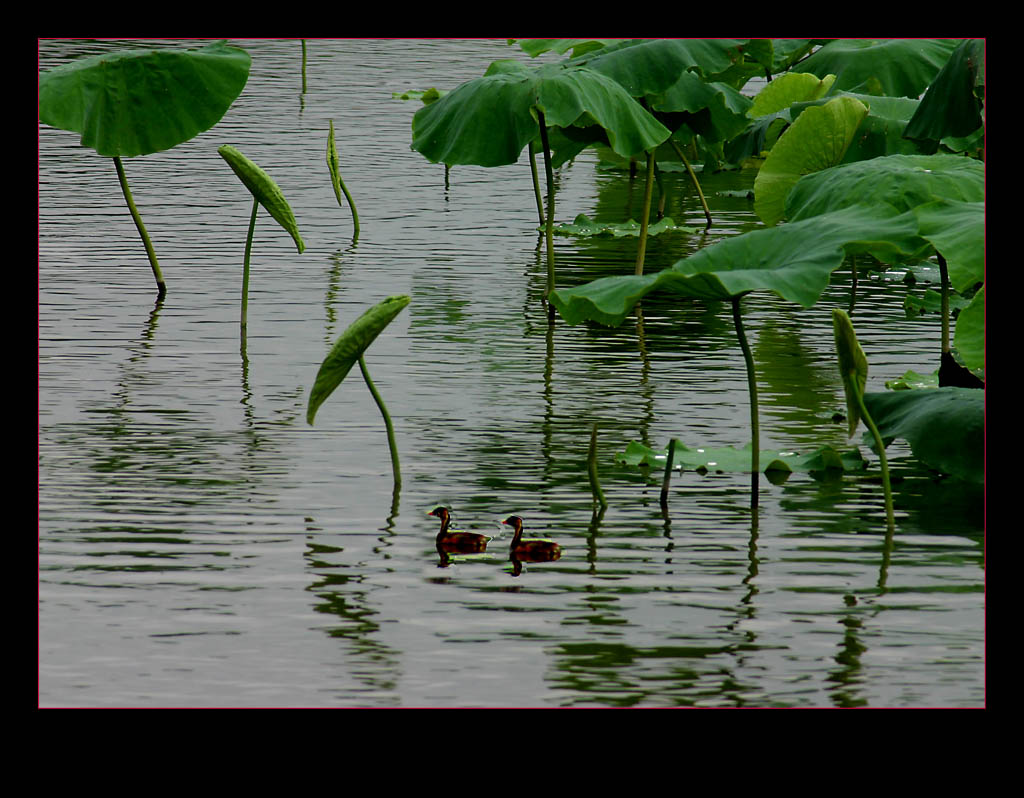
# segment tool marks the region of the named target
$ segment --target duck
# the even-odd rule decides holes
[[[560,545],[550,540],[536,539],[522,539],[523,525],[523,519],[515,514],[504,519],[502,523],[513,527],[514,535],[510,545],[510,555],[513,560],[538,562],[558,560],[562,552]]]
[[[458,530],[449,530],[451,513],[448,507],[440,505],[427,512],[427,514],[441,519],[441,527],[436,537],[435,541],[439,552],[473,553],[484,552],[488,543],[491,538],[485,535]]]

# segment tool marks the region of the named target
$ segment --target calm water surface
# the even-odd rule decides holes
[[[458,86],[499,58],[527,58],[501,41],[310,40],[307,93],[301,95],[301,47],[296,40],[246,40],[254,62],[247,87],[219,125],[172,151],[126,160],[126,172],[168,282],[168,297],[155,309],[153,280],[110,161],[79,145],[77,135],[39,125],[39,704],[46,706],[981,706],[984,702],[984,497],[920,469],[900,441],[890,447],[899,528],[891,552],[884,549],[882,492],[874,456],[866,476],[819,481],[798,473],[779,486],[761,482],[759,522],[752,524],[747,476],[676,474],[666,516],[658,505],[659,477],[615,462],[629,441],[739,447],[750,441],[745,373],[728,306],[658,300],[645,304],[644,328],[548,327],[541,304],[545,269],[527,163],[496,169],[456,167],[449,176],[408,148],[415,103],[392,99],[392,91]],[[857,445],[831,417],[844,406],[832,345],[831,308],[849,303],[849,277],[839,275],[818,306],[806,312],[767,293],[746,298],[743,313],[758,366],[763,447],[799,450]],[[935,318],[906,318],[902,273],[862,280],[853,320],[870,362],[869,391],[910,369],[933,371],[940,342]],[[306,425],[307,396],[320,362],[336,338],[365,308],[397,292],[413,301],[367,352],[367,364],[395,419],[404,480],[396,498],[381,415],[355,373]],[[502,552],[507,533],[486,554],[440,563],[428,508],[449,502],[461,527],[494,535],[509,512],[524,515],[529,532],[559,540],[566,552],[558,562],[527,564],[517,576]],[[296,213],[307,248],[303,255],[264,212],[257,221],[245,345],[238,324],[241,266],[252,199],[215,150],[225,142],[239,148],[278,181]],[[585,154],[559,172],[558,222],[582,213],[614,222],[640,204],[641,188]],[[733,194],[752,187],[752,172],[704,176],[716,223],[707,236],[674,234],[650,240],[646,268],[661,269],[709,242],[760,226],[748,200]],[[636,241],[556,238],[558,279],[564,286],[632,269]],[[343,177],[358,205],[363,231],[354,243],[349,208],[337,206],[325,162],[328,120],[334,120]],[[77,40],[41,42],[40,68],[125,45]],[[700,226],[703,214],[687,181],[668,174],[670,216]],[[607,512],[594,517],[584,461],[595,421]]]

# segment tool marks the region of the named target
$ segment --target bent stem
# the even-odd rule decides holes
[[[140,215],[136,207],[129,187],[121,160],[119,156],[114,156],[113,159],[123,194],[132,217],[143,241],[158,288],[158,301],[162,300],[166,293],[166,287],[156,254]]]
[[[250,257],[255,225],[259,207],[259,201],[254,197],[253,207],[246,242],[244,257],[242,286],[241,297],[241,314],[240,319],[241,327],[244,331],[247,325],[247,298],[250,269]]]
[[[756,510],[758,503],[759,463],[759,433],[758,410],[758,397],[756,379],[752,354],[746,338],[742,322],[739,295],[731,298],[734,323],[746,365],[748,388],[750,399],[750,407],[752,442],[752,510]]]
[[[895,527],[893,503],[887,460],[884,443],[876,426],[868,412],[863,399],[863,393],[856,389],[854,390],[862,419],[873,437],[880,462],[886,511],[887,525],[887,532],[890,536],[894,533]]]
[[[691,165],[679,145],[674,139],[670,137],[669,141],[686,168],[695,187],[702,205],[707,221],[706,229],[710,228],[712,224],[712,218],[707,203],[696,175]]]
[[[385,424],[391,457],[394,480],[394,488],[395,492],[394,503],[397,507],[397,493],[401,486],[401,477],[399,459],[392,421],[385,405],[370,376],[362,354],[358,360],[360,369],[365,382],[382,414]]]

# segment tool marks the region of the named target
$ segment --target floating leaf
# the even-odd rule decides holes
[[[321,365],[311,391],[307,413],[307,423],[312,425],[317,411],[320,406],[345,378],[353,366],[382,331],[410,303],[410,297],[405,295],[394,295],[368,309],[345,330]]]
[[[841,453],[829,445],[810,453],[802,455],[794,451],[782,450],[764,450],[759,454],[763,472],[815,472],[831,470],[850,471],[862,470],[867,466],[858,449]],[[671,467],[705,473],[710,471],[748,473],[750,469],[751,459],[750,445],[740,448],[728,447],[706,447],[690,448],[676,438]],[[624,451],[615,458],[620,464],[665,468],[669,448],[653,449],[632,440]]]
[[[954,387],[944,387],[935,389],[872,393],[864,395],[864,402],[886,444],[897,438],[907,439],[915,456],[929,467],[973,483],[983,484],[985,472],[985,390]]]
[[[224,115],[246,84],[252,59],[245,51],[221,41],[196,49],[131,49],[79,59],[42,73],[39,78],[39,119],[50,126],[81,133],[81,143],[107,157],[130,157],[163,151],[174,147],[213,127]]]
[[[755,213],[768,225],[773,225],[785,218],[786,199],[794,185],[805,175],[827,169],[841,162],[861,122],[869,111],[864,104],[850,97],[839,97],[821,106],[810,106],[796,119],[774,145],[755,179]]]
[[[231,145],[222,145],[217,151],[229,165],[253,196],[292,237],[300,254],[304,251],[305,246],[299,232],[296,220],[291,208],[277,184],[258,166]]]
[[[640,236],[641,227],[639,223],[631,219],[623,223],[600,223],[593,221],[584,214],[579,214],[571,225],[564,223],[553,227],[553,233],[561,235],[570,236],[591,237],[605,235],[617,237]],[[648,226],[647,234],[651,236],[664,232],[671,231],[690,233],[696,233],[697,229],[676,224],[671,217],[666,217]]]

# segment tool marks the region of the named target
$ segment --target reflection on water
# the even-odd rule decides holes
[[[109,164],[62,131],[40,127],[40,702],[46,705],[627,706],[977,706],[983,702],[982,496],[918,468],[901,441],[891,447],[898,530],[887,544],[881,486],[874,465],[861,477],[761,481],[758,523],[751,523],[749,479],[743,475],[676,473],[664,513],[659,502],[661,475],[615,463],[628,441],[741,447],[749,440],[746,377],[728,306],[654,298],[644,304],[643,327],[548,326],[540,304],[546,272],[528,168],[454,168],[449,176],[408,149],[412,104],[391,99],[392,90],[458,86],[498,58],[519,56],[502,41],[309,41],[309,91],[300,99],[297,41],[254,40],[251,82],[221,124],[178,149],[127,162],[134,194],[161,258],[169,295],[154,309],[151,276]],[[848,305],[850,287],[845,276],[808,312],[766,294],[746,298],[743,311],[757,366],[763,448],[852,447],[833,415],[844,407],[831,345],[831,307]],[[337,337],[365,308],[394,293],[409,293],[413,303],[367,351],[367,363],[395,421],[404,485],[394,497],[385,429],[361,380],[346,379],[308,427],[304,410],[316,368]],[[905,318],[899,281],[861,279],[855,314],[874,389],[906,370],[933,370],[939,327],[928,317]],[[257,225],[246,339],[240,347],[238,315],[242,252],[251,207],[215,152],[221,143],[234,143],[268,170],[289,197],[308,247],[301,257],[273,225]],[[752,174],[703,176],[716,224],[707,234],[660,236],[649,243],[645,268],[653,272],[711,240],[758,226],[748,200],[737,194]],[[559,175],[558,214],[616,219],[637,189],[583,155]],[[636,241],[558,238],[558,282],[567,286],[633,267]],[[513,562],[501,520],[514,512],[528,519],[529,534],[558,540],[564,552],[555,562]],[[485,553],[439,555],[430,507],[451,505],[460,528],[493,537]],[[353,243],[349,210],[337,206],[323,159],[328,119],[334,119],[343,176],[360,209],[360,238]],[[668,215],[685,224],[704,217],[686,180],[668,173]],[[42,67],[111,47],[108,43],[63,41],[41,44]],[[610,506],[595,513],[584,459],[596,422],[600,479]]]

